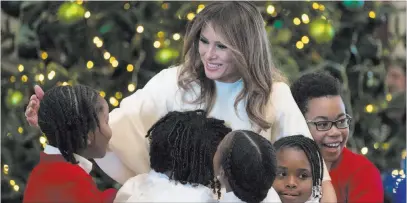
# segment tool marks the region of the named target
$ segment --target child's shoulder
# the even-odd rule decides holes
[[[31,173],[31,176],[40,177],[42,177],[52,181],[58,181],[66,179],[83,178],[90,178],[90,175],[85,172],[80,166],[76,165],[66,162],[58,162],[56,163],[41,163],[36,166]]]

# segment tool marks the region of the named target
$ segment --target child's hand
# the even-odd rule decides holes
[[[38,111],[40,106],[40,102],[42,99],[44,95],[44,92],[39,85],[35,85],[34,90],[35,90],[35,94],[30,97],[30,99],[29,103],[25,112],[26,119],[30,125],[31,126],[39,127],[38,126]]]

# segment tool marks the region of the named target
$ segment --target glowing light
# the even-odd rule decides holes
[[[51,70],[49,74],[48,75],[48,79],[51,80],[55,77],[56,73],[56,72],[52,70],[52,72]]]
[[[310,22],[309,17],[307,14],[302,14],[301,18],[304,24],[308,24]]]
[[[109,52],[105,52],[103,56],[104,56],[104,60],[105,58],[106,60],[110,58],[111,54]]]
[[[48,56],[47,52],[42,52],[41,54],[41,58],[44,60],[48,58]]]
[[[127,67],[126,67],[128,72],[132,72],[134,70],[134,66],[132,64],[128,64]]]
[[[46,78],[45,77],[43,74],[39,74],[38,76],[38,80],[41,81],[42,81]]]
[[[131,92],[132,92],[136,89],[136,85],[131,83],[131,84],[128,85],[128,91]]]
[[[191,21],[192,20],[195,18],[195,14],[191,12],[192,13],[188,13],[187,15],[187,19]]]
[[[115,98],[114,97],[110,97],[109,100],[110,104],[116,107],[117,106],[119,105],[119,101]]]
[[[270,6],[267,6],[266,12],[269,14],[273,14],[275,11],[275,7],[272,5],[268,5]]]
[[[304,46],[303,42],[299,41],[296,43],[296,47],[299,49],[302,49]]]
[[[163,38],[165,35],[166,34],[162,31],[159,31],[157,34],[157,35],[159,38]]]
[[[130,8],[130,4],[129,3],[125,3],[123,7],[124,7],[125,10],[128,10]]]
[[[326,10],[325,9],[325,6],[321,4],[319,6],[319,10],[322,11]]]
[[[19,186],[18,185],[14,185],[13,188],[16,192],[19,191]]]
[[[140,26],[137,27],[136,30],[138,33],[142,33],[144,31],[144,27],[140,25]]]
[[[42,144],[46,144],[47,140],[48,139],[44,136],[41,136],[39,139],[40,143]]]
[[[99,92],[100,96],[104,98],[106,95],[107,94],[103,91],[101,91]]]
[[[205,5],[201,4],[199,5],[198,6],[196,13],[198,13],[202,11],[205,7]]]
[[[173,35],[173,39],[177,41],[178,40],[181,38],[180,34],[176,33],[174,34]]]
[[[296,18],[293,19],[293,22],[295,25],[299,25],[301,23],[300,19],[296,17]]]
[[[312,5],[312,8],[316,10],[317,9],[319,8],[319,4],[314,2]]]
[[[86,11],[84,15],[85,18],[89,18],[91,15],[90,11]]]
[[[18,67],[18,71],[21,72],[25,71],[24,70],[24,66],[20,64]]]
[[[10,78],[10,82],[12,82],[12,83],[16,81],[16,77],[15,76],[11,76]]]
[[[372,104],[368,104],[365,108],[365,111],[369,113],[372,113],[374,109],[374,106]]]
[[[92,69],[94,65],[93,61],[88,61],[86,65],[88,69]]]
[[[389,101],[393,100],[392,99],[392,95],[391,94],[387,94],[386,96],[386,100]]]
[[[301,40],[304,44],[308,44],[309,42],[309,38],[307,36],[303,36],[301,39]]]
[[[116,91],[115,96],[117,99],[121,99],[123,95],[122,94],[121,92],[117,92]]]
[[[119,62],[116,60],[111,63],[112,67],[116,67],[115,68],[119,65]]]
[[[155,41],[153,45],[155,48],[159,48],[161,45],[162,44],[158,41]]]
[[[23,82],[27,82],[28,81],[28,77],[25,75],[24,74],[21,78],[22,83]]]
[[[379,143],[375,142],[377,143],[374,143],[374,149],[378,149],[379,147]]]

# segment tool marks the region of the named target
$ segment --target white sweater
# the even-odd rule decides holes
[[[175,183],[175,181],[171,180],[165,175],[152,170],[146,174],[140,174],[130,179],[122,186],[118,192],[114,201],[116,203],[123,203],[127,202],[131,203],[138,202],[218,202],[213,198],[214,196],[211,189],[202,185],[194,186],[187,184]]]
[[[196,98],[199,89],[196,83],[193,92],[185,92],[178,87],[177,82],[179,67],[172,67],[161,71],[150,80],[143,88],[138,90],[131,95],[123,99],[119,107],[110,112],[109,124],[112,130],[112,137],[109,144],[109,151],[103,159],[95,159],[96,163],[100,166],[103,171],[115,180],[122,184],[130,178],[138,174],[147,173],[150,171],[149,155],[149,145],[148,141],[145,137],[150,127],[157,121],[171,111],[182,111],[202,109],[199,105],[186,103],[181,99],[184,93],[187,99]],[[273,92],[270,100],[268,121],[276,121],[273,128],[266,131],[259,132],[263,136],[272,142],[284,136],[300,134],[312,138],[305,120],[293,98],[288,85],[284,83],[273,83]],[[257,128],[250,124],[246,111],[242,100],[238,105],[238,113],[236,114],[234,107],[235,98],[243,87],[243,82],[240,80],[234,83],[228,83],[216,82],[216,101],[212,110],[208,116],[224,120],[226,124],[234,130],[244,129],[258,132]],[[325,173],[324,180],[330,180],[329,174]]]

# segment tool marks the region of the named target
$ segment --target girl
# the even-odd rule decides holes
[[[276,160],[274,148],[270,142],[261,136],[253,132],[244,130],[238,130],[230,133],[225,137],[219,145],[213,160],[213,165],[217,180],[225,187],[226,192],[222,197],[221,202],[241,202],[256,203],[264,201],[265,202],[280,202],[278,195],[272,187],[273,182],[275,178],[276,164]]]
[[[234,130],[241,129],[253,131],[260,134],[272,142],[282,137],[290,135],[301,134],[312,138],[305,120],[291,94],[289,87],[273,63],[269,42],[261,13],[253,3],[246,1],[217,1],[209,3],[188,25],[184,37],[184,45],[181,64],[161,71],[157,74],[143,87],[121,101],[120,108],[115,108],[110,114],[111,121],[109,124],[113,131],[113,138],[109,144],[110,153],[102,159],[95,160],[102,170],[118,182],[123,183],[130,178],[138,174],[146,173],[150,170],[149,159],[149,145],[144,136],[149,128],[163,116],[172,111],[184,111],[200,109],[205,109],[211,117],[223,120]],[[31,125],[36,125],[36,106],[41,97],[40,93],[33,96],[26,112],[27,118]],[[324,202],[336,202],[335,192],[330,181],[329,173],[325,173],[324,184],[324,198]]]
[[[315,141],[302,135],[295,135],[282,138],[273,144],[277,151],[277,176],[273,185],[280,197],[283,203],[319,202],[322,195],[321,187],[322,179],[324,171],[322,166],[323,160],[318,147]]]
[[[23,202],[30,202],[34,203],[41,202],[47,203],[68,202],[112,202],[116,192],[113,188],[103,192],[99,191],[96,185],[89,174],[92,169],[92,163],[86,159],[101,158],[105,156],[108,143],[112,135],[111,129],[108,124],[109,116],[109,111],[107,103],[103,98],[99,96],[98,92],[88,87],[81,85],[76,86],[63,86],[55,87],[46,92],[40,104],[38,115],[38,122],[41,129],[48,139],[49,143],[40,155],[40,162],[32,171],[28,180],[24,195]]]
[[[148,173],[138,175],[128,180],[119,191],[117,196],[114,202],[215,202],[213,194],[209,187],[214,187],[213,176],[212,160],[216,151],[216,147],[221,141],[225,135],[232,130],[224,125],[224,121],[212,118],[207,118],[205,111],[199,110],[198,111],[178,112],[171,112],[159,120],[148,132],[147,137],[151,140],[150,151],[150,163],[152,170]]]

